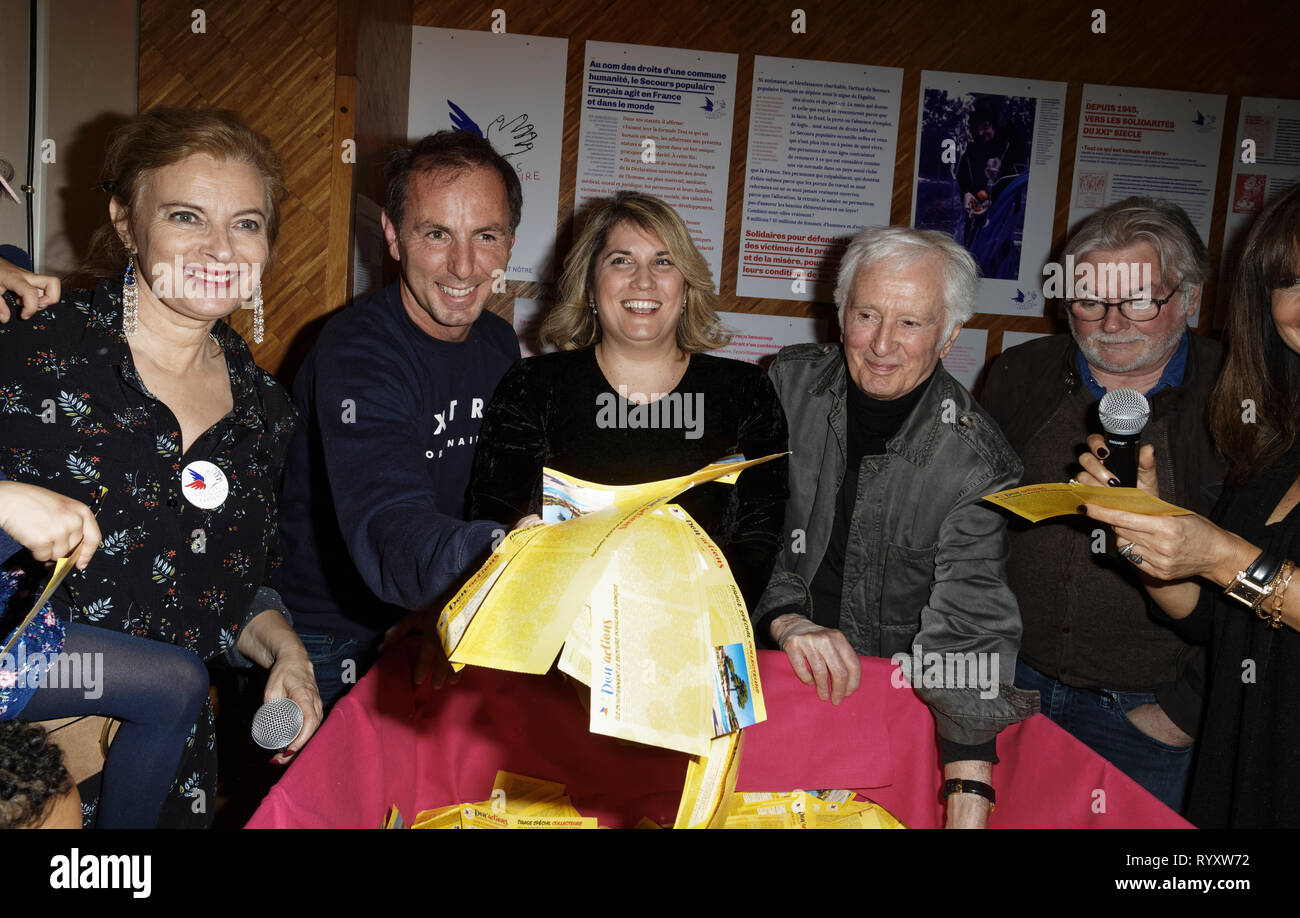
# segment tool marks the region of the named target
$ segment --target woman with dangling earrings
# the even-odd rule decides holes
[[[102,540],[91,563],[69,575],[50,600],[56,617],[92,634],[104,631],[150,639],[103,650],[105,671],[124,668],[140,684],[133,697],[181,692],[198,698],[173,743],[182,747],[166,801],[138,819],[167,828],[211,824],[216,787],[215,732],[203,663],[222,657],[237,666],[260,665],[270,669],[265,698],[291,697],[303,710],[305,726],[280,760],[297,751],[320,724],[321,707],[310,663],[270,582],[276,557],[276,490],[296,418],[285,389],[255,364],[245,342],[223,319],[239,308],[252,308],[254,342],[262,340],[261,273],[271,260],[283,185],[278,160],[268,141],[231,111],[155,108],[121,126],[110,141],[103,173],[110,221],[91,242],[95,254],[114,263],[94,290],[65,290],[59,302],[29,319],[0,326],[0,475],[96,506]],[[77,702],[78,693],[62,689],[40,705],[43,688],[28,704],[24,717],[52,717]],[[157,641],[195,661],[184,678],[153,664],[150,645]]]

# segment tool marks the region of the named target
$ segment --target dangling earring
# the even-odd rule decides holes
[[[597,308],[594,302],[589,302],[589,308],[593,314],[597,313]]]
[[[263,300],[260,280],[254,292],[253,301],[253,340],[256,345],[262,343],[264,327],[263,322]]]
[[[128,263],[124,277],[122,296],[123,300],[123,331],[126,336],[134,336],[138,329],[138,292],[135,265],[135,252],[128,252]]]

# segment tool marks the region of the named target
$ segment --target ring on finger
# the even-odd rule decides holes
[[[1130,542],[1118,549],[1118,553],[1135,565],[1141,565],[1143,561],[1143,557],[1135,548],[1135,544]]]

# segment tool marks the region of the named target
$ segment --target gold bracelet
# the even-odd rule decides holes
[[[1285,559],[1274,582],[1277,586],[1272,595],[1272,607],[1269,619],[1271,627],[1279,630],[1283,625],[1281,618],[1285,594],[1294,573],[1295,565],[1290,561]]]
[[[1276,574],[1273,579],[1262,586],[1258,595],[1249,602],[1249,606],[1261,621],[1270,621],[1269,600],[1273,595],[1279,579]],[[1279,574],[1281,569],[1279,566]]]

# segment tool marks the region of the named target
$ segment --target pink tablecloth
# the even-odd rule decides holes
[[[496,769],[564,782],[579,811],[612,826],[633,826],[643,815],[670,825],[682,790],[686,756],[665,750],[622,743],[587,732],[585,715],[572,687],[554,676],[540,677],[468,667],[458,683],[435,694],[424,715],[414,717],[406,655],[389,652],[341,701],[249,821],[250,828],[378,827],[388,806],[396,803],[408,824],[421,809],[489,798]],[[819,700],[812,689],[797,682],[783,653],[762,652],[759,660],[769,719],[747,730],[737,790],[856,789],[916,829],[942,826],[942,810],[936,799],[941,777],[931,715],[909,688],[893,688],[889,661],[864,657],[862,688],[838,708]],[[999,796],[990,827],[1190,827],[1183,820],[1114,767],[1039,714],[1001,733],[993,775]]]

